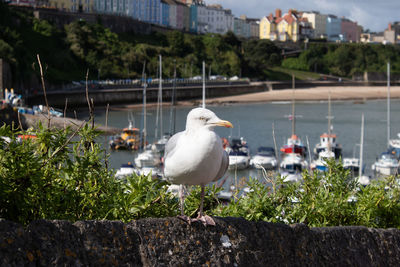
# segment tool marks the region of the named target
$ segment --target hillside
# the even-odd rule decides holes
[[[176,67],[177,77],[191,77],[202,74],[202,61],[206,61],[206,74],[215,75],[248,77],[254,80],[290,80],[293,74],[300,80],[318,79],[320,77],[317,73],[348,77],[365,71],[386,72],[386,62],[391,61],[392,73],[400,72],[400,47],[395,45],[309,43],[308,48],[296,57],[283,57],[281,48],[275,43],[268,40],[242,40],[230,32],[224,35],[211,34],[203,35],[189,35],[175,30],[165,34],[153,32],[147,35],[128,32],[116,33],[105,27],[100,23],[89,23],[84,20],[77,20],[58,29],[51,21],[35,19],[31,11],[8,6],[0,2],[0,57],[10,64],[14,87],[31,88],[40,87],[37,57],[38,53],[45,68],[45,79],[49,84],[58,86],[75,81],[84,80],[87,70],[89,70],[89,79],[134,79],[141,78],[144,69],[147,77],[156,77],[159,70],[158,66],[159,54],[163,57],[163,77],[172,78]]]

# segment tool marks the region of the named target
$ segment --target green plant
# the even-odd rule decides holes
[[[119,220],[128,221],[141,218],[150,217],[161,217],[174,216],[178,214],[178,202],[176,197],[171,193],[167,191],[169,184],[165,181],[161,181],[152,179],[151,175],[145,176],[139,176],[135,174],[126,177],[126,181],[119,181],[117,190],[111,195],[109,196],[113,198],[113,205],[109,212],[112,217]]]

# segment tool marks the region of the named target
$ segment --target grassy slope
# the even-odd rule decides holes
[[[320,78],[320,76],[318,73],[302,71],[283,68],[281,67],[275,67],[268,70],[268,77],[271,77],[270,80],[291,80],[292,78],[292,74],[294,75],[297,80],[315,80]]]

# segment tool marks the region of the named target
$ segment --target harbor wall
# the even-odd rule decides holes
[[[93,99],[95,106],[105,106],[108,104],[128,104],[143,103],[143,89],[140,87],[129,88],[129,86],[115,86],[101,89],[88,89],[89,98]],[[86,94],[84,90],[62,90],[58,91],[51,91],[47,92],[47,98],[50,106],[62,108],[64,107],[66,97],[68,100],[68,107],[82,107],[87,106]],[[269,90],[265,84],[261,84],[250,86],[247,84],[231,85],[215,85],[206,87],[206,94],[207,98],[220,97],[220,96],[235,95],[247,93],[259,92]],[[202,99],[202,85],[187,85],[178,87],[176,91],[176,97],[177,101],[189,100],[198,101]],[[44,104],[44,97],[42,93],[37,93],[39,94],[27,96],[26,103],[30,105]],[[155,86],[147,88],[146,93],[146,98],[147,102],[156,102],[158,95],[158,87]],[[163,87],[163,101],[170,102],[172,97],[173,90],[173,86]]]
[[[165,218],[161,219],[142,219],[125,224],[118,221],[80,221],[76,222],[39,220],[31,223],[26,227],[6,220],[0,220],[0,266],[180,266],[383,266],[397,266],[400,261],[400,229],[377,229],[362,227],[342,227],[310,228],[302,224],[287,225],[264,222],[250,222],[240,218],[215,218],[216,226],[204,226],[199,222],[188,224],[177,218]]]

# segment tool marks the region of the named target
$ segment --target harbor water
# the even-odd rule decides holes
[[[337,134],[337,142],[343,146],[343,157],[359,157],[361,128],[361,117],[363,112],[365,117],[364,144],[364,163],[366,175],[373,176],[371,166],[379,155],[387,149],[387,100],[374,100],[360,103],[349,101],[331,101],[331,109],[333,133]],[[273,132],[273,127],[278,150],[292,133],[292,123],[288,118],[292,111],[292,102],[284,102],[253,104],[239,104],[207,107],[215,112],[221,119],[228,120],[233,123],[234,129],[229,129],[218,127],[214,130],[222,137],[244,137],[248,144],[253,156],[259,146],[269,146],[274,147]],[[328,131],[328,102],[296,102],[295,107],[296,120],[295,131],[306,146],[308,139],[311,152],[319,140],[321,134]],[[129,113],[133,114],[135,128],[142,128],[144,123],[142,109],[122,110],[116,110],[110,109],[108,117],[108,126],[123,128],[128,126]],[[137,152],[131,151],[110,151],[109,146],[105,144],[110,153],[109,166],[117,170],[122,163],[133,162]],[[396,138],[400,130],[400,119],[398,115],[400,111],[400,100],[391,100],[391,138]],[[146,109],[147,140],[151,144],[155,139],[156,107]],[[185,129],[186,115],[194,107],[178,106],[175,113],[175,127],[176,133]],[[263,179],[261,172],[254,169],[249,169],[238,172],[229,171],[228,175],[231,183],[235,180],[246,179],[250,177]],[[171,107],[163,106],[163,133],[171,132],[173,128],[173,123]],[[98,111],[95,118],[96,123],[105,124],[106,117],[104,111]],[[87,113],[80,112],[82,119],[87,119]]]

